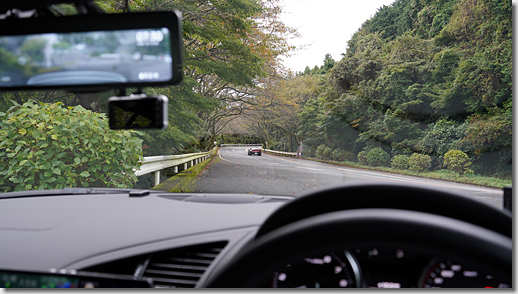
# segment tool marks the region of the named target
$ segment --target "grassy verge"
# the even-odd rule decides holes
[[[206,160],[190,168],[179,173],[168,179],[162,183],[152,188],[154,190],[168,191],[173,193],[190,192],[194,192],[190,188],[197,180],[197,176],[210,164],[217,158],[217,151]]]
[[[486,187],[501,189],[505,186],[512,184],[512,178],[502,179],[503,178],[490,177],[478,175],[457,175],[454,173],[447,170],[440,170],[425,172],[416,172],[409,170],[400,170],[388,167],[375,167],[363,165],[355,162],[344,161],[344,162],[329,161],[312,158],[305,158],[303,159],[319,162],[337,165],[368,170],[385,172],[390,173],[420,177],[425,178],[441,180],[460,183],[469,184]],[[267,153],[269,154],[278,156],[277,154]]]

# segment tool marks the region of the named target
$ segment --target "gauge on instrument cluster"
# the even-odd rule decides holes
[[[275,288],[350,288],[361,287],[360,269],[356,260],[347,250],[341,253],[336,252],[316,257],[308,257],[288,264],[279,270],[273,273],[271,281],[271,286]]]
[[[436,258],[434,258],[426,268],[421,277],[419,283],[421,287],[428,288],[510,288],[510,281],[504,281],[500,278],[492,275],[493,274],[474,269],[461,264],[448,261],[442,261]]]

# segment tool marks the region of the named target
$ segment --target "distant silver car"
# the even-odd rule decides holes
[[[261,149],[258,147],[253,147],[248,149],[248,155],[250,156],[255,154],[256,155],[261,156]]]

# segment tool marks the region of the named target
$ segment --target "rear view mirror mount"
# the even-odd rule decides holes
[[[149,96],[145,94],[131,94],[133,95],[122,97],[110,97],[108,101],[108,108],[109,124],[111,129],[166,129],[168,125],[168,99],[165,95]]]
[[[89,92],[136,87],[175,85],[182,81],[181,16],[178,11],[163,12],[112,14],[97,14],[23,19],[19,18],[11,18],[0,20],[0,53],[4,58],[0,58],[0,90],[25,90],[64,89],[76,92]]]

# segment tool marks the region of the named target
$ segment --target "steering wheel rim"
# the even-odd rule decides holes
[[[356,210],[332,212],[307,218],[282,227],[255,240],[231,261],[212,276],[207,283],[207,287],[224,288],[252,288],[261,286],[277,270],[291,261],[310,256],[366,245],[374,246],[395,245],[403,247],[408,246],[419,251],[430,253],[442,258],[450,259],[486,269],[511,281],[512,265],[512,243],[511,238],[490,230],[458,220],[427,213],[394,209],[356,209]]]
[[[512,215],[509,211],[500,210],[470,196],[459,192],[438,188],[426,188],[413,184],[370,183],[366,184],[358,184],[338,185],[305,194],[281,207],[269,216],[261,226],[256,235],[256,239],[287,224],[313,216],[330,212],[354,209],[373,208],[383,208],[416,211],[440,215],[474,224],[499,233],[512,238]]]

